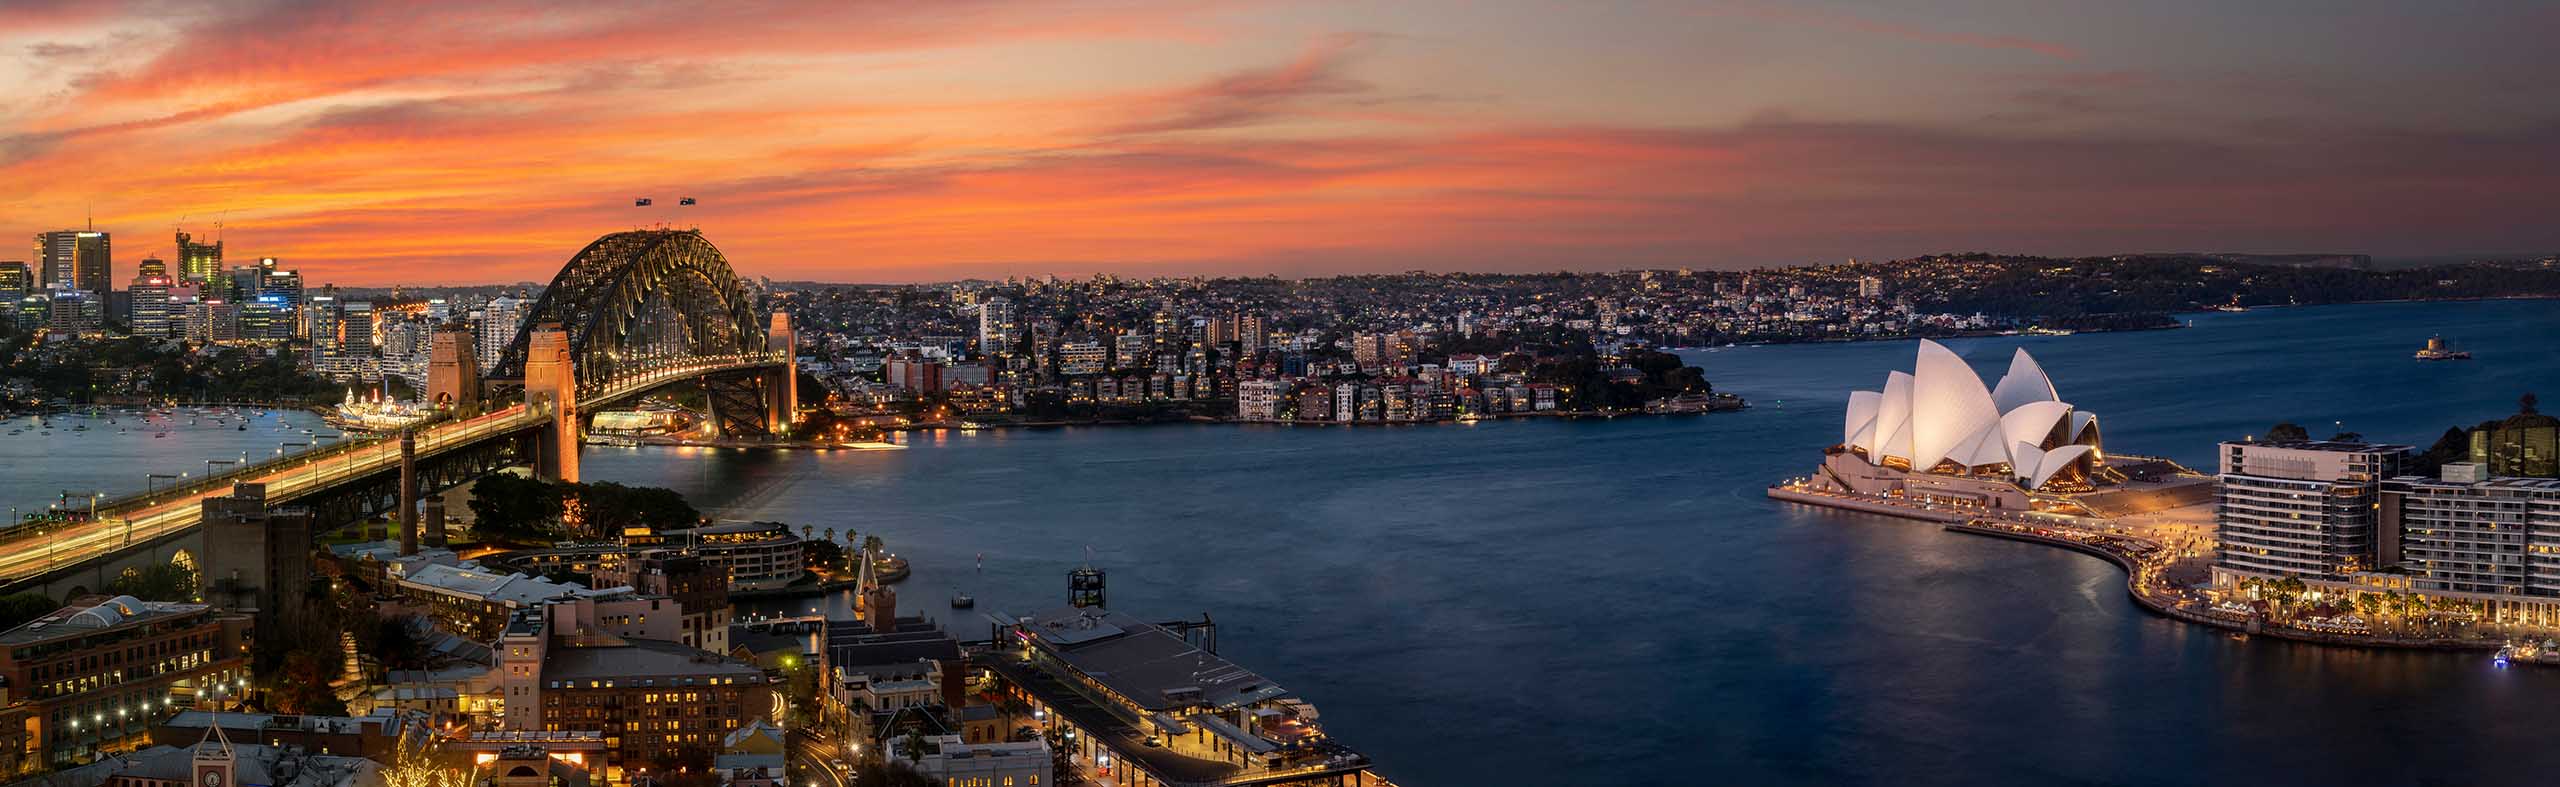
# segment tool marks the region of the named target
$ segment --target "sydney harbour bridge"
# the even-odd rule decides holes
[[[102,501],[81,519],[16,523],[0,533],[0,593],[37,590],[58,598],[101,588],[127,569],[203,553],[205,500],[230,496],[240,483],[260,487],[267,507],[307,511],[315,528],[324,529],[393,513],[406,537],[415,538],[419,498],[507,467],[530,467],[538,478],[577,481],[581,411],[624,403],[675,385],[699,385],[723,436],[750,438],[786,434],[797,404],[793,329],[784,313],[765,314],[719,250],[694,230],[653,229],[608,234],[574,254],[547,287],[484,380],[459,331],[438,336],[427,395],[440,405],[437,417],[398,434],[356,439],[231,470],[181,485]]]

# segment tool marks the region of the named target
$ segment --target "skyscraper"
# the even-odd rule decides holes
[[[35,235],[36,254],[39,260],[38,272],[44,287],[51,289],[77,289],[97,294],[101,299],[112,290],[111,271],[111,239],[107,233],[90,230],[59,230]]]
[[[305,296],[302,281],[297,271],[280,268],[277,258],[268,257],[259,259],[254,300],[265,301],[271,299],[286,311],[286,319],[279,327],[282,335],[268,338],[286,339],[307,337],[311,334],[308,318],[304,311]]]
[[[0,261],[0,304],[12,305],[37,289],[37,283],[27,263],[23,261]]]
[[[131,304],[131,329],[134,336],[157,338],[171,338],[177,333],[178,323],[177,315],[172,313],[170,295],[173,282],[166,274],[165,264],[155,259],[146,259],[140,266],[136,276],[129,285]]]
[[[177,278],[184,281],[203,284],[215,281],[222,274],[223,244],[218,240],[209,244],[195,243],[189,233],[180,230],[175,236],[177,245],[180,269]]]

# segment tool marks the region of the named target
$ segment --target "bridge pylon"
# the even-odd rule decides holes
[[[551,424],[537,435],[533,472],[537,478],[575,484],[579,479],[579,419],[577,408],[578,383],[572,361],[572,349],[568,332],[556,323],[546,323],[531,329],[524,369],[524,394],[527,405],[551,406]]]
[[[766,338],[766,351],[783,353],[785,360],[781,368],[772,373],[764,387],[767,428],[768,433],[778,436],[787,436],[794,425],[797,413],[796,333],[788,312],[776,310],[771,316]]]

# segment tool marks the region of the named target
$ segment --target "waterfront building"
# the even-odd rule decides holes
[[[1277,421],[1283,419],[1294,385],[1289,380],[1247,380],[1238,383],[1238,419],[1249,421]]]
[[[889,738],[887,756],[893,761],[907,761],[919,772],[944,785],[976,787],[1026,787],[1055,784],[1054,761],[1045,741],[964,743],[960,735],[919,736]]]
[[[91,230],[60,230],[38,233],[35,237],[35,253],[39,262],[37,272],[41,276],[40,286],[49,289],[86,290],[102,300],[112,288],[111,236],[107,233]]]
[[[2386,567],[2396,566],[2409,575],[2416,590],[2560,597],[2560,479],[2492,477],[2481,464],[2447,463],[2436,477],[2400,476],[2382,481],[2379,514],[2379,563]]]
[[[2243,441],[2220,444],[2220,470],[2215,514],[2221,550],[2216,570],[2273,576],[2337,576],[2371,569],[2377,565],[2376,538],[2382,480],[2399,475],[2410,447],[2342,441]]]
[[[917,350],[908,350],[886,358],[883,363],[884,380],[887,384],[917,393],[929,393],[943,390],[945,385],[942,375],[943,365],[940,361],[927,357]]]
[[[2538,399],[2530,393],[2522,397],[2518,414],[2483,425],[2470,431],[2470,461],[2481,465],[2492,476],[2515,477],[2560,478],[2560,419],[2538,412]]]
[[[732,588],[759,589],[781,587],[799,579],[806,569],[801,538],[791,533],[789,526],[778,522],[727,522],[695,528],[664,531],[647,537],[625,537],[633,543],[651,542],[662,545],[682,545],[686,551],[702,559],[710,570],[726,577]]]
[[[179,261],[178,279],[202,285],[215,283],[221,276],[223,269],[223,242],[218,240],[208,244],[195,242],[190,234],[182,230],[175,233],[175,239]]]
[[[595,731],[602,733],[605,766],[611,776],[642,771],[704,770],[712,766],[727,736],[756,720],[769,718],[775,691],[756,664],[662,639],[611,634],[598,606],[584,603],[549,604],[517,613],[497,639],[498,673],[506,711],[500,726],[505,730],[550,732]]]
[[[149,720],[174,708],[189,707],[213,692],[235,693],[247,685],[249,619],[207,605],[142,601],[129,596],[88,596],[0,635],[0,769],[11,774],[87,761],[100,755],[137,749],[148,743]]]
[[[1366,756],[1327,737],[1316,723],[1316,710],[1276,683],[1216,654],[1213,623],[1186,624],[1182,633],[1095,605],[1059,607],[996,629],[994,640],[1002,645],[973,662],[1001,679],[1001,690],[1032,705],[1053,728],[1063,728],[1070,758],[1085,770],[1109,774],[1123,784],[1292,783],[1343,785],[1380,784]]]

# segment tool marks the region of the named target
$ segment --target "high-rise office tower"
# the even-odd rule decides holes
[[[35,235],[36,252],[39,259],[38,272],[45,288],[83,290],[100,295],[101,300],[111,289],[111,240],[108,233],[91,230],[59,230]]]
[[[0,261],[0,304],[12,305],[37,290],[37,283],[27,263],[23,261]]]
[[[173,282],[166,274],[165,265],[156,260],[145,260],[129,286],[131,315],[130,322],[133,335],[154,338],[171,338],[177,334],[178,316],[172,313],[170,296]]]
[[[199,284],[211,283],[220,277],[223,269],[223,243],[218,240],[209,244],[195,242],[189,233],[180,230],[175,236],[178,251],[179,265],[178,279]]]
[[[302,280],[297,271],[281,268],[276,257],[260,258],[257,270],[255,300],[265,301],[271,299],[285,310],[287,317],[281,327],[283,335],[268,337],[283,339],[308,337],[311,333],[308,317],[304,312],[305,295]]]

